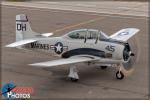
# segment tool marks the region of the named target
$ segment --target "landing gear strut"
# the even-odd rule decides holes
[[[69,79],[73,82],[77,82],[79,80],[78,71],[76,67],[77,66],[71,66],[69,72],[69,76],[68,74]]]

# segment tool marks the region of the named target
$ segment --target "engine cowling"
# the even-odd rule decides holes
[[[123,58],[125,62],[124,64],[123,62],[123,66],[126,71],[128,71],[132,69],[133,69],[133,61],[131,60],[134,60],[130,57],[135,55],[136,54],[132,53],[131,48],[129,44],[130,43],[125,43],[123,53]]]

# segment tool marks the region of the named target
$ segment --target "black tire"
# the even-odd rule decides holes
[[[77,82],[78,80],[79,79],[71,78],[69,79],[73,82]]]
[[[124,78],[124,74],[120,71],[121,72],[117,71],[116,74],[116,78],[120,80],[122,80]]]
[[[107,66],[100,66],[102,70],[107,69]]]

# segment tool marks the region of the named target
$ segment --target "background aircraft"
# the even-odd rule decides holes
[[[140,30],[136,28],[130,28],[122,29],[119,31],[110,36],[108,36],[104,33],[101,31],[94,29],[80,29],[72,31],[62,36],[58,37],[49,37],[54,34],[52,33],[44,33],[42,34],[34,32],[31,28],[26,15],[22,14],[18,15],[16,15],[16,42],[13,43],[6,46],[7,47],[15,47],[15,48],[28,50],[44,52],[60,55],[61,59],[43,62],[31,64],[28,64],[32,66],[49,67],[56,66],[60,65],[71,64],[69,73],[68,77],[73,81],[77,81],[79,79],[78,72],[76,67],[76,63],[84,63],[88,65],[95,64],[99,64],[103,70],[109,66],[111,66],[117,68],[116,77],[118,79],[123,79],[125,75],[124,71],[127,71],[132,70],[132,66],[127,66],[124,64],[128,64],[131,60],[131,56],[134,56],[134,53],[132,53],[130,46],[127,40],[137,33]]]

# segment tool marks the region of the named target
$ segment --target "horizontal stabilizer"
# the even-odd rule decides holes
[[[30,43],[37,41],[36,39],[25,39],[27,40],[23,40],[15,42],[5,46],[6,47],[15,47],[19,46]]]
[[[53,33],[44,33],[40,35],[43,35],[41,36],[48,37],[53,35]]]

